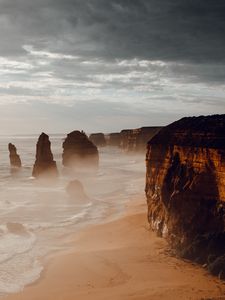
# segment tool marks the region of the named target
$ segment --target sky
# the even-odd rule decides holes
[[[112,132],[127,128],[135,128],[143,126],[159,126],[166,125],[184,116],[205,115],[225,112],[225,0],[0,0],[0,134],[38,133],[44,131],[48,133],[64,133],[77,129],[89,132]]]

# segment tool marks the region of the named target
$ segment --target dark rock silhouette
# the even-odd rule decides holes
[[[220,279],[225,280],[225,254],[217,258],[211,263],[209,263],[208,268],[208,269],[213,275],[218,276],[219,276]]]
[[[51,151],[51,144],[49,140],[49,136],[44,133],[42,133],[39,137],[36,147],[36,160],[33,169],[33,173],[31,174],[35,177],[47,176],[52,177],[56,177],[58,174],[56,163],[53,158],[53,155]]]
[[[78,131],[74,131],[70,133],[69,133],[66,138],[63,144],[63,156],[62,154],[63,161],[63,165],[67,167],[94,167],[94,168],[98,167],[99,159],[98,150],[96,146],[89,140],[86,134],[82,131],[82,132]]]
[[[106,141],[105,137],[103,133],[94,133],[90,135],[89,138],[97,147],[100,146],[98,147],[102,147],[106,146]]]
[[[17,153],[17,149],[16,149],[15,145],[14,145],[10,143],[8,145],[9,155],[11,167],[16,168],[21,168],[21,161],[20,157]]]
[[[82,200],[80,201],[88,200],[88,198],[86,194],[85,193],[82,183],[78,180],[74,180],[70,182],[66,188],[66,190],[70,197],[71,198],[75,200]]]
[[[202,264],[211,264],[219,257],[225,254],[225,142],[225,115],[213,115],[215,116],[184,118],[164,128],[149,141],[146,159],[147,172],[146,177],[146,192],[148,207],[148,218],[152,228],[161,236],[167,237],[171,244],[180,254],[183,257],[194,260]],[[216,265],[221,264],[224,260],[220,259]]]

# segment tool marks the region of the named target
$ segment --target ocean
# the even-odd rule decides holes
[[[66,135],[56,134],[50,136],[52,151],[60,173],[59,179],[53,183],[43,184],[31,177],[32,169],[35,159],[36,143],[39,135],[0,136],[0,296],[22,290],[24,286],[33,282],[39,278],[43,268],[42,259],[55,251],[66,250],[68,246],[64,238],[85,226],[102,222],[107,215],[114,219],[123,212],[127,203],[137,197],[144,197],[145,171],[145,155],[125,154],[117,147],[105,147],[99,149],[100,164],[97,173],[84,171],[70,172],[63,167],[61,162],[62,152],[62,142]],[[82,203],[70,198],[66,191],[67,184],[73,179],[77,179],[81,181],[88,196],[88,200]],[[9,142],[15,144],[22,161],[23,166],[20,172],[11,173],[10,169],[8,147]]]

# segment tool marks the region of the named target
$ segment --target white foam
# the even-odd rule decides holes
[[[64,247],[61,237],[73,232],[80,226],[89,223],[100,222],[109,211],[118,212],[122,209],[131,194],[138,193],[144,189],[144,158],[133,157],[122,154],[118,148],[107,148],[101,149],[99,171],[95,175],[84,172],[78,175],[78,179],[83,183],[85,189],[90,197],[90,202],[83,203],[70,200],[64,188],[73,178],[74,174],[66,173],[61,169],[61,162],[57,161],[58,166],[61,176],[55,185],[47,186],[41,186],[31,175],[35,154],[35,145],[37,137],[32,138],[24,137],[15,141],[24,165],[19,175],[15,177],[10,176],[8,152],[4,150],[6,142],[0,139],[1,162],[0,188],[0,293],[10,293],[22,290],[24,286],[38,279],[43,268],[37,260],[49,252]],[[51,139],[55,159],[61,160],[61,137]],[[5,226],[8,222],[21,225],[15,226]]]
[[[22,235],[16,234],[9,232],[6,225],[4,226],[5,225],[1,226],[1,230],[3,231],[0,238],[0,263],[1,263],[8,260],[16,255],[27,252],[28,251],[33,247],[36,240],[35,234],[28,232],[27,231],[27,235]]]
[[[0,294],[2,295],[11,293],[15,293],[20,291],[23,290],[24,286],[31,283],[35,281],[39,278],[41,273],[43,269],[43,267],[36,259],[33,263],[22,268],[20,263],[17,261],[13,261],[14,265],[10,264],[4,266],[4,271],[1,265],[0,274]]]

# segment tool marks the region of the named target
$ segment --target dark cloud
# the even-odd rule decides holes
[[[57,118],[63,122],[65,129],[69,120],[71,125],[75,117],[81,123],[93,112],[94,121],[90,122],[91,126],[100,130],[104,123],[115,123],[118,128],[147,125],[149,118],[154,125],[158,120],[164,124],[186,114],[221,113],[225,107],[224,99],[225,83],[225,0],[34,0],[0,0],[0,104],[11,102],[15,108],[15,119],[18,112],[18,125],[23,111],[36,119],[36,129],[44,114],[46,127],[50,119],[55,122]],[[24,103],[20,108],[19,103]],[[60,102],[64,110],[59,106]]]
[[[155,60],[177,61],[212,62],[224,61],[225,45],[224,33],[225,29],[225,2],[221,0],[124,0],[47,0],[38,0],[34,1],[26,0],[2,0],[0,4],[1,24],[1,51],[6,54],[10,51],[10,45],[13,54],[16,50],[22,55],[22,44],[31,43],[41,47],[47,47],[65,53],[81,54],[91,57],[103,57],[108,59],[117,58],[131,58],[136,57]]]

